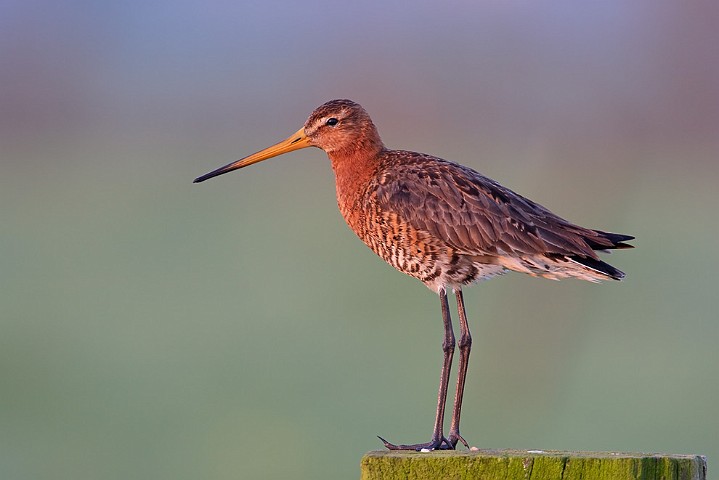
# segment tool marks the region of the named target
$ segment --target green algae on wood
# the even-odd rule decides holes
[[[524,450],[480,450],[476,451],[439,451],[425,452],[389,451],[375,451],[367,453],[361,460],[361,480],[433,479],[539,480],[706,480],[706,458],[698,455],[675,455],[603,452],[575,452]]]

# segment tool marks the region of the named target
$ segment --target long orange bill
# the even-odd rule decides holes
[[[309,139],[304,132],[304,128],[302,128],[287,139],[267,148],[201,176],[195,179],[192,183],[199,183],[209,179],[247,166],[285,153],[312,146]]]

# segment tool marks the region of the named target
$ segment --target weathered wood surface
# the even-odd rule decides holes
[[[537,480],[706,480],[706,458],[699,455],[678,455],[602,452],[577,452],[522,450],[481,450],[476,451],[438,451],[426,452],[372,451],[363,456],[361,463],[361,480],[431,479]]]

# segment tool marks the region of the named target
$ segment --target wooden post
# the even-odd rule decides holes
[[[438,479],[532,480],[706,480],[706,457],[698,455],[678,455],[602,452],[574,452],[527,450],[480,450],[476,451],[436,451],[428,452],[372,451],[363,456],[361,463],[361,480]]]

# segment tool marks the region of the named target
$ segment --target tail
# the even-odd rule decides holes
[[[596,231],[596,237],[585,237],[585,242],[594,250],[609,253],[609,250],[620,249],[634,248],[634,246],[623,242],[635,239],[633,236],[600,231]],[[582,265],[591,270],[616,280],[620,280],[625,277],[625,273],[605,262],[594,258],[577,256],[570,256],[569,259],[574,262]]]

